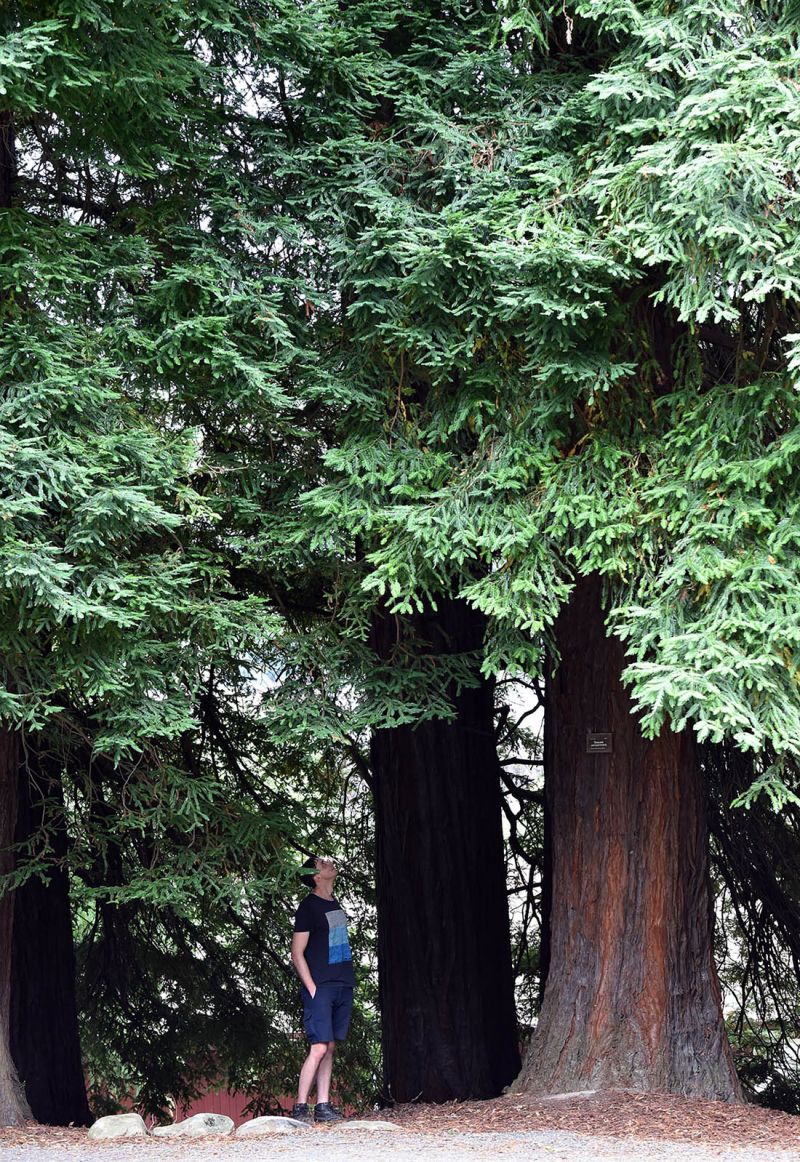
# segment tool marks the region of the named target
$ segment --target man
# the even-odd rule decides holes
[[[332,891],[338,870],[332,859],[312,856],[303,866],[312,869],[301,881],[313,890],[301,903],[296,912],[290,957],[301,982],[301,991],[304,1007],[304,1029],[309,1042],[309,1053],[301,1069],[297,1102],[293,1105],[292,1118],[307,1124],[312,1123],[307,1101],[310,1091],[316,1081],[316,1102],[313,1120],[318,1123],[328,1123],[340,1120],[343,1114],[328,1101],[336,1042],[346,1039],[352,1009],[354,975],[347,928],[347,919]]]

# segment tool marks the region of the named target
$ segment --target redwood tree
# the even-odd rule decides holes
[[[463,653],[474,671],[467,685],[451,684],[453,715],[375,730],[370,747],[375,816],[379,988],[383,1057],[383,1095],[386,1102],[444,1101],[495,1096],[515,1078],[519,1064],[501,819],[500,776],[495,736],[493,683],[477,674],[485,627],[484,619],[462,601],[443,599],[436,608],[405,620],[378,613],[373,622],[372,640],[378,658],[386,665],[421,642],[420,660],[439,661]]]
[[[546,800],[552,858],[552,899],[549,912],[549,966],[540,1016],[516,1090],[548,1093],[600,1089],[662,1090],[731,1101],[742,1097],[725,1031],[713,954],[713,915],[709,884],[705,785],[692,732],[663,730],[654,738],[644,739],[621,675],[626,661],[621,644],[607,634],[599,576],[580,580],[553,627],[559,662],[548,683],[545,734]],[[588,734],[610,734],[607,752],[589,753]]]
[[[400,475],[416,415],[433,416],[438,427],[470,364],[450,351],[468,346],[472,320],[451,318],[447,302],[438,303],[438,282],[389,290],[394,306],[375,287],[395,288],[395,257],[406,244],[421,247],[418,231],[439,220],[443,204],[449,204],[448,147],[436,137],[456,109],[458,171],[472,166],[471,128],[479,118],[496,113],[505,95],[504,52],[491,47],[496,18],[479,4],[468,4],[457,14],[436,0],[376,10],[363,3],[342,5],[337,11],[318,80],[324,92],[325,145],[315,142],[321,115],[308,101],[309,81],[301,68],[289,87],[301,95],[294,117],[307,136],[293,152],[293,165],[309,165],[301,193],[321,261],[310,273],[312,305],[307,343],[320,353],[296,380],[325,435],[326,461],[313,467],[323,486],[304,501],[298,523],[314,548],[334,545],[340,558],[335,606],[342,644],[351,646],[354,677],[344,673],[359,693],[359,713],[344,716],[351,730],[371,731],[369,772],[375,810],[378,964],[385,1100],[446,1100],[494,1096],[513,1080],[519,1065],[501,817],[500,771],[495,740],[493,679],[480,671],[487,619],[451,595],[459,581],[442,568],[432,580],[430,599],[392,615],[370,589],[374,554],[381,552],[388,529],[373,527],[360,481],[351,478],[343,489],[339,467],[349,461],[351,445],[371,482],[382,474],[383,434],[396,443]],[[359,657],[358,631],[368,634],[369,657]],[[474,81],[484,72],[489,96]],[[442,327],[431,343],[430,327]]]
[[[185,484],[197,449],[156,435],[150,422],[163,409],[176,430],[189,410],[204,415],[206,391],[283,409],[293,433],[315,424],[307,461],[298,443],[291,455],[315,487],[277,528],[291,567],[318,552],[333,562],[329,604],[341,639],[318,663],[327,678],[353,643],[389,648],[374,608],[424,623],[434,606],[462,600],[485,618],[482,671],[532,667],[565,636],[558,609],[596,573],[604,576],[607,627],[628,650],[608,663],[632,691],[626,734],[619,691],[608,694],[630,764],[609,763],[608,802],[632,798],[635,769],[652,773],[657,818],[685,821],[683,842],[703,864],[700,795],[686,771],[687,732],[777,754],[759,782],[778,806],[792,793],[781,777],[781,755],[798,750],[797,401],[798,119],[794,2],[723,0],[712,6],[586,0],[491,10],[481,3],[309,4],[287,29],[255,5],[261,74],[233,114],[218,102],[221,60],[240,62],[243,44],[225,40],[243,6],[223,5],[222,36],[208,55],[180,48],[210,44],[206,9],[141,0],[111,40],[91,4],[73,27],[58,19],[24,29],[13,45],[24,52],[9,89],[27,138],[29,212],[2,209],[12,248],[1,286],[13,377],[2,426],[17,466],[3,528],[5,719],[32,728],[61,711],[64,686],[114,706],[100,743],[119,752],[150,732],[191,730],[192,645],[214,638],[223,604],[192,605],[215,571],[212,559],[186,552],[183,511],[199,504]],[[461,668],[447,704],[424,656],[406,676],[440,698],[429,706],[354,664],[337,675],[361,703],[330,729],[375,730],[382,791],[399,794],[399,763],[383,748],[396,728],[399,754],[418,748],[413,722],[440,748],[445,734],[424,722],[456,712],[476,681]],[[659,977],[663,994],[671,988],[670,940],[681,940],[702,975],[708,934],[686,901],[702,899],[699,880],[669,884],[659,907],[639,882],[634,904],[664,919]],[[584,817],[563,822],[558,780],[579,766],[565,715],[566,754],[552,785],[554,902]],[[616,1018],[603,1010],[585,1054],[543,1021],[543,1088],[560,1084],[556,1057],[563,1051],[582,1078]],[[272,232],[241,200],[250,173],[281,189],[282,226]],[[653,1046],[651,1070],[677,1089],[716,1072]],[[241,252],[294,303],[293,329],[229,257]],[[92,95],[110,58],[106,89],[121,103],[97,152],[85,136],[98,126]],[[236,518],[222,528],[221,543],[246,546],[245,565],[275,549],[274,528],[249,538]],[[216,146],[238,159],[254,116],[268,165],[247,155],[231,186]],[[197,507],[202,522],[245,511],[281,470],[269,463],[240,506]],[[603,940],[586,972],[599,982],[626,972]],[[655,299],[675,316],[665,378],[662,336],[651,327]],[[601,866],[614,866],[619,821],[610,815],[597,841]],[[469,1072],[468,1089],[505,1074],[488,1060]],[[235,465],[255,431],[248,421],[231,441]],[[689,982],[708,1021],[713,986]],[[591,639],[599,660],[609,648],[593,613]],[[460,733],[453,747],[473,778],[472,754]],[[675,851],[657,851],[655,865],[676,871]],[[609,1061],[600,1085],[625,1072],[623,1061]],[[214,101],[195,101],[209,68]],[[420,757],[415,784],[423,794],[431,774]],[[713,1026],[720,1078],[728,1059]],[[216,232],[234,245],[197,245]],[[117,83],[126,69],[141,79],[135,87]],[[645,931],[642,915],[630,915],[630,932]],[[390,850],[396,819],[383,812]],[[630,1042],[611,1037],[611,1057]]]
[[[393,73],[392,124],[377,116],[366,135],[349,125],[339,167],[316,175],[310,194],[323,182],[340,284],[354,289],[332,307],[345,317],[324,351],[333,397],[348,404],[326,459],[329,476],[308,500],[318,520],[318,539],[360,537],[362,593],[384,599],[390,612],[416,616],[443,593],[463,598],[487,617],[483,672],[535,667],[564,648],[563,671],[551,690],[548,799],[553,875],[550,976],[536,1054],[524,1072],[539,1089],[621,1084],[736,1097],[711,969],[703,800],[693,745],[708,739],[777,755],[748,794],[766,790],[777,808],[794,795],[781,773],[782,756],[798,753],[798,447],[798,202],[795,151],[800,138],[792,5],[724,0],[711,11],[654,0],[634,7],[590,0],[505,14],[493,35],[469,40],[481,21],[479,9],[461,6],[448,65],[433,5],[406,10],[396,19],[427,26]],[[608,760],[584,755],[586,720],[613,733],[615,750]],[[603,577],[604,604],[585,609],[584,587]],[[554,1012],[559,994],[577,1017],[573,1034]],[[575,865],[590,843],[598,880]],[[603,794],[586,791],[586,762]],[[571,961],[583,933],[580,981]],[[660,820],[659,842],[647,845],[651,820]],[[636,1009],[636,979],[650,977]],[[646,869],[670,879],[649,887]],[[632,945],[622,957],[614,933]],[[605,675],[596,691],[586,675]],[[586,914],[568,923],[571,905]]]

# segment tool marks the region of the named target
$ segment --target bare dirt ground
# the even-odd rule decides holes
[[[368,1119],[391,1121],[399,1128],[395,1132],[319,1127],[263,1139],[207,1138],[181,1141],[155,1138],[88,1142],[85,1130],[30,1125],[0,1130],[0,1158],[5,1162],[72,1162],[84,1158],[99,1162],[185,1162],[189,1159],[243,1162],[417,1162],[428,1157],[436,1162],[477,1162],[500,1157],[505,1162],[598,1162],[602,1160],[666,1159],[690,1162],[759,1162],[800,1160],[800,1117],[755,1107],[689,1099],[663,1094],[607,1093],[544,1099],[508,1095],[492,1101],[398,1107],[368,1115]]]

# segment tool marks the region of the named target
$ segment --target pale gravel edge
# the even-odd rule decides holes
[[[439,1162],[467,1162],[484,1159],[499,1159],[503,1162],[594,1162],[632,1162],[646,1158],[686,1162],[800,1162],[800,1151],[707,1145],[652,1139],[623,1140],[556,1130],[473,1133],[448,1130],[435,1135],[403,1132],[336,1131],[332,1129],[310,1135],[302,1131],[253,1139],[217,1138],[184,1139],[181,1143],[167,1139],[97,1142],[67,1147],[28,1144],[0,1148],[0,1158],[6,1162],[73,1162],[77,1159],[93,1159],[97,1162],[135,1162],[160,1162],[186,1162],[193,1157],[223,1160],[227,1162],[357,1162],[418,1162],[427,1157]]]

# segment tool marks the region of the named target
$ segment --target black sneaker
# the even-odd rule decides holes
[[[307,1103],[294,1103],[290,1116],[293,1120],[309,1126],[312,1124],[312,1118]]]
[[[337,1122],[343,1119],[342,1111],[328,1102],[316,1103],[314,1114],[314,1121],[318,1123],[326,1123]]]

